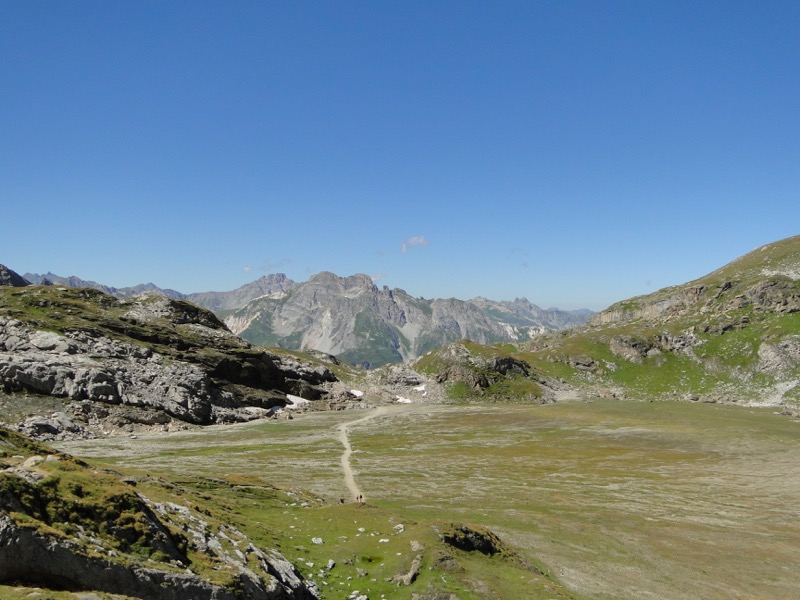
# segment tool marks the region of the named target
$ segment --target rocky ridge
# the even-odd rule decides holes
[[[35,273],[27,273],[23,276],[31,283],[37,285],[51,285],[74,288],[85,288],[94,289],[118,298],[130,298],[148,292],[157,292],[174,299],[186,299],[186,295],[174,290],[161,288],[152,283],[147,283],[121,288],[112,287],[90,280],[84,280],[76,276],[65,277],[49,272],[43,275]]]
[[[30,281],[22,277],[17,273],[0,263],[0,286],[17,287],[22,287],[30,285]]]
[[[620,302],[595,315],[588,324],[565,335],[546,336],[523,345],[523,349],[545,366],[549,363],[568,365],[572,382],[619,397],[688,399],[710,402],[730,402],[781,407],[786,414],[800,414],[800,235],[758,248],[700,279]],[[569,373],[560,366],[551,369]]]
[[[583,323],[589,316],[583,311],[570,312],[553,309],[545,311],[523,299],[509,303],[495,302],[482,298],[466,301],[451,298],[429,300],[413,297],[401,289],[378,288],[369,276],[362,274],[345,277],[323,272],[289,290],[279,298],[271,297],[258,298],[226,317],[225,322],[232,331],[254,343],[301,349],[314,349],[338,356],[348,362],[370,367],[417,358],[429,351],[460,339],[467,338],[483,344],[501,341],[523,341],[538,333]]]
[[[186,300],[212,311],[223,319],[233,332],[254,343],[283,347],[289,349],[315,350],[340,356],[344,361],[368,367],[414,359],[428,351],[463,338],[473,339],[482,343],[501,341],[523,341],[541,333],[578,326],[586,322],[592,313],[586,310],[565,311],[554,308],[542,309],[522,297],[511,301],[494,301],[480,296],[470,300],[414,298],[401,289],[379,288],[364,274],[342,277],[323,271],[300,284],[281,273],[268,275],[231,291],[182,294],[174,290],[163,290],[151,284],[122,288],[115,288],[76,277],[63,277],[50,273],[43,275],[27,273],[26,277],[32,283],[96,289],[118,298],[130,298],[147,291],[159,291],[173,299]]]
[[[314,401],[334,399],[337,379],[329,367],[271,353],[236,337],[209,311],[153,293],[122,301],[95,290],[36,286],[18,288],[0,288],[0,388],[7,394],[35,394],[66,399],[64,414],[30,425],[42,435],[49,430],[106,431],[115,423],[119,426],[134,423],[165,428],[187,423],[201,425],[249,420],[270,415],[287,404],[288,394]]]
[[[90,280],[85,280],[75,276],[65,277],[49,272],[45,274],[26,273],[24,279],[34,285],[53,285],[65,287],[95,289],[118,298],[131,298],[147,292],[156,292],[177,300],[186,300],[216,313],[222,313],[243,307],[250,301],[263,296],[280,296],[298,285],[282,273],[267,275],[231,291],[221,292],[214,291],[190,293],[184,293],[171,289],[159,287],[152,283],[148,283],[119,288],[110,286]]]
[[[284,296],[298,285],[284,274],[279,273],[264,276],[235,290],[226,292],[205,292],[186,294],[185,299],[197,305],[219,314],[239,309],[255,299],[263,297],[280,298]]]
[[[733,261],[729,264],[699,279],[682,285],[669,287],[646,296],[635,297],[615,304],[592,317],[590,324],[601,325],[641,320],[668,322],[685,317],[693,318],[700,317],[706,320],[745,309],[768,313],[792,313],[800,310],[800,291],[797,283],[800,279],[800,258],[798,250],[800,235],[763,246]]]

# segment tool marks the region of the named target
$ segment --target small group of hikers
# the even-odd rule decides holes
[[[363,495],[358,494],[355,498],[355,502],[359,503],[363,503],[364,502],[363,497]],[[340,498],[340,504],[345,504],[346,500],[344,498]]]

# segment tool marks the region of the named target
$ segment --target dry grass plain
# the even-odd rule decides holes
[[[546,566],[552,576],[579,597],[598,599],[800,599],[800,423],[775,414],[771,410],[707,404],[594,401],[538,406],[474,405],[409,405],[388,408],[385,413],[349,426],[354,476],[368,503],[411,522],[443,520],[464,521],[488,527],[532,561]],[[256,479],[287,489],[304,490],[332,504],[349,495],[341,470],[340,424],[364,417],[362,410],[304,414],[290,421],[254,423],[130,439],[115,438],[58,444],[63,450],[130,471],[179,479],[191,476]]]

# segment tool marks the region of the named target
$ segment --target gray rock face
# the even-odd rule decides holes
[[[15,272],[4,265],[0,264],[0,286],[23,287],[31,284],[30,282]]]
[[[211,313],[186,303],[159,296],[145,296],[124,303],[98,294],[103,311],[122,309],[126,311],[117,321],[102,317],[108,325],[108,335],[84,329],[67,330],[63,333],[39,330],[17,319],[0,316],[0,388],[8,393],[24,391],[71,399],[84,405],[78,413],[98,411],[97,405],[125,407],[139,410],[142,419],[153,419],[153,413],[161,413],[187,423],[200,424],[241,421],[267,416],[272,408],[286,405],[286,394],[298,395],[310,400],[322,399],[326,394],[325,385],[337,380],[325,366],[303,364],[294,358],[285,358],[254,348],[228,331]],[[33,430],[47,431],[56,424],[32,423]],[[128,328],[129,337],[116,337],[117,328]],[[92,303],[86,312],[99,308]],[[51,288],[50,296],[60,292]],[[87,401],[93,410],[86,410]]]
[[[535,333],[585,322],[589,316],[583,312],[569,313],[552,309],[545,312],[521,298],[511,303],[499,303],[480,298],[469,301],[450,299],[428,300],[411,296],[401,289],[378,288],[368,276],[361,274],[348,277],[339,277],[331,273],[323,272],[283,293],[282,298],[262,297],[226,317],[225,322],[232,331],[255,343],[316,350],[335,355],[346,361],[371,367],[416,358],[431,350],[465,338],[484,344],[500,341],[525,340]]]
[[[776,373],[787,373],[800,367],[800,335],[792,335],[774,343],[762,343],[758,348],[759,366],[763,371]]]
[[[255,281],[228,292],[206,292],[187,294],[186,299],[202,307],[215,312],[233,310],[241,308],[256,298],[267,296],[274,298],[281,297],[298,285],[282,273],[264,276]]]
[[[0,382],[7,391],[29,390],[40,394],[113,404],[127,404],[136,406],[158,408],[180,420],[200,424],[210,422],[212,411],[213,386],[207,373],[196,365],[168,360],[143,348],[105,338],[94,339],[76,332],[69,336],[32,330],[19,321],[0,318]]]

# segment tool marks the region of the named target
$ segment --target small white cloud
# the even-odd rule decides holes
[[[244,266],[243,265],[242,269],[244,272],[248,272],[252,271],[253,267],[248,265]]]
[[[406,253],[409,248],[416,246],[426,246],[429,244],[429,240],[423,236],[414,236],[403,241],[401,247],[401,252]]]

